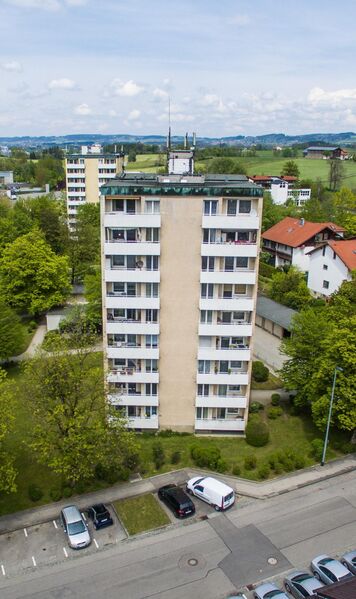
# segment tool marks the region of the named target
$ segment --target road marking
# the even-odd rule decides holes
[[[97,549],[99,548],[99,546],[95,538],[93,539]]]
[[[4,566],[1,564],[1,570],[4,577],[6,575]]]
[[[26,539],[28,537],[28,533],[26,528],[24,528],[24,532]]]
[[[81,514],[84,520],[85,521],[86,521],[86,517],[84,513],[82,512]]]
[[[67,551],[65,547],[63,547],[63,551],[66,558],[68,557],[68,555]]]
[[[55,520],[53,520],[53,521],[54,526],[57,530],[58,528],[57,524]]]
[[[38,565],[36,563],[35,557],[33,556],[32,556],[32,561],[34,566]]]

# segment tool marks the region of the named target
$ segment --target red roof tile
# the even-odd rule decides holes
[[[343,240],[328,240],[327,243],[331,248],[343,262],[349,270],[356,270],[356,237],[355,239]],[[307,253],[310,254],[321,248],[319,246]]]
[[[281,221],[273,226],[262,234],[262,238],[293,247],[298,247],[302,245],[317,234],[326,229],[328,229],[335,233],[340,233],[344,231],[343,228],[331,222],[315,223],[290,217],[286,217]]]

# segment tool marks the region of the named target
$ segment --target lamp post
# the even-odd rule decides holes
[[[332,389],[330,401],[328,418],[324,442],[323,452],[321,462],[321,466],[324,466],[328,441],[329,432],[331,419],[334,396],[336,381],[337,372],[340,372],[344,370],[340,367],[336,366],[334,372]]]

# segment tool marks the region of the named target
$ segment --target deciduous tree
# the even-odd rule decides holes
[[[285,176],[294,176],[298,178],[299,178],[300,173],[298,165],[295,161],[291,160],[290,160],[286,162],[285,162],[283,166],[282,172],[281,174]]]
[[[304,274],[292,265],[287,272],[277,272],[272,275],[272,281],[270,285],[269,292],[271,299],[297,310],[308,304],[312,298],[304,277]]]
[[[24,339],[24,330],[19,318],[15,311],[8,306],[2,301],[0,299],[0,360],[6,360],[11,357],[18,354]]]
[[[17,491],[15,482],[17,474],[12,456],[8,450],[6,445],[8,437],[12,429],[15,417],[14,396],[15,398],[14,384],[6,380],[6,372],[0,368],[0,492],[9,493]]]

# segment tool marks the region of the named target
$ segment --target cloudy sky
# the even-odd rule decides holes
[[[81,133],[166,133],[168,120],[168,100],[170,96],[172,129],[175,134],[196,130],[198,135],[213,136],[260,134],[274,132],[294,133],[356,131],[356,99],[355,36],[356,0],[264,0],[61,0],[0,0],[0,135],[39,135]]]

